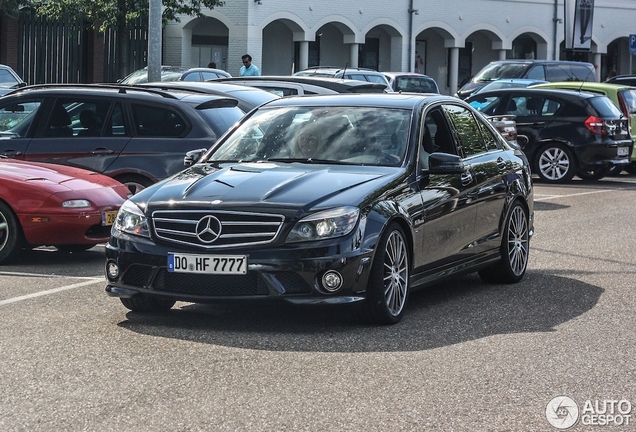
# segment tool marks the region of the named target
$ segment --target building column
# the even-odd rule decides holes
[[[501,50],[498,50],[498,57],[500,61],[502,60],[506,60],[507,50],[503,49],[499,49]]]
[[[450,68],[449,73],[450,91],[450,95],[455,95],[458,89],[458,79],[459,57],[459,48],[450,48]]]
[[[350,45],[350,62],[349,67],[353,68],[357,68],[359,64],[358,54],[359,52],[359,44],[357,43],[353,43],[351,44]]]
[[[309,45],[309,41],[299,41],[299,63],[300,64],[296,65],[295,72],[307,69],[308,67]]]
[[[601,79],[602,67],[601,61],[602,55],[601,53],[594,53],[593,60],[594,67],[596,72],[596,82],[600,82]]]

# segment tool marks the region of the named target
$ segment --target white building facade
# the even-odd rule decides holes
[[[490,61],[502,59],[573,59],[594,63],[600,81],[612,70],[620,73],[630,73],[634,68],[629,48],[629,36],[636,33],[636,0],[595,0],[590,51],[575,52],[564,50],[566,10],[565,0],[364,0],[226,0],[224,6],[212,9],[204,9],[202,18],[183,16],[180,22],[169,23],[164,30],[162,63],[192,67],[205,66],[212,61],[233,75],[238,75],[243,54],[250,54],[263,75],[287,75],[310,66],[367,67],[382,71],[413,71],[427,74],[436,80],[442,93],[454,94],[458,86]]]

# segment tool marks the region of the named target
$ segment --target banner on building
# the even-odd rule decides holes
[[[564,4],[565,10],[565,47],[568,50],[585,51],[590,51],[592,44],[593,19],[594,9],[594,0],[565,0]]]

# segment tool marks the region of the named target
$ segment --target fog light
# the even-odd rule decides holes
[[[118,277],[119,273],[119,269],[117,263],[111,261],[107,263],[106,273],[107,272],[108,279],[115,279]]]
[[[334,292],[338,290],[342,285],[343,280],[341,275],[335,271],[328,271],[323,275],[322,280],[322,284],[323,288],[329,292]]]

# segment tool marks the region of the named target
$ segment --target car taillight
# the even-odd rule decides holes
[[[602,118],[594,116],[589,116],[586,120],[584,124],[592,133],[602,135],[607,135],[607,131],[604,120]]]
[[[628,126],[628,131],[631,131],[631,118],[629,110],[623,94],[619,93],[618,92],[619,105],[620,109],[623,113],[627,120]]]

